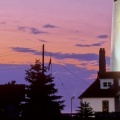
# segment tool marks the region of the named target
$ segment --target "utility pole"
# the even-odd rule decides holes
[[[72,96],[71,99],[71,120],[72,120],[72,116],[73,118],[72,113],[72,100],[76,97]]]
[[[44,45],[43,43],[42,50],[42,73],[44,76]]]

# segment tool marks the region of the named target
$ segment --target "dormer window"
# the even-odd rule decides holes
[[[113,79],[100,79],[100,88],[102,89],[106,89],[110,88],[113,84]]]
[[[103,87],[108,87],[106,88],[111,87],[112,83],[110,82],[103,82]]]

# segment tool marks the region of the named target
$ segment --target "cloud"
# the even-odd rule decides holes
[[[41,31],[39,29],[32,27],[20,26],[19,25],[18,30],[25,32],[29,32],[29,33],[37,35],[38,34],[42,34],[47,33],[49,32]]]
[[[39,39],[40,42],[49,42],[47,40],[43,40]]]
[[[80,33],[82,32],[75,30],[77,31],[73,31],[76,33]]]
[[[96,54],[92,54],[90,53],[86,54],[82,54],[68,53],[62,54],[64,53],[56,52],[57,53],[51,52],[46,52],[49,54],[46,56],[50,56],[50,55],[58,59],[66,59],[70,58],[80,60],[85,60],[89,61],[98,59],[98,55]],[[41,55],[41,52],[35,50],[30,48],[16,47],[11,47],[11,49],[17,52],[30,53],[36,55]]]
[[[40,52],[37,51],[29,48],[17,47],[11,47],[11,49],[17,52],[30,53],[38,55],[40,55]]]
[[[74,40],[79,40],[79,38],[69,38],[67,39]]]
[[[67,58],[81,60],[85,60],[89,61],[98,59],[98,55],[96,54],[92,54],[90,53],[86,54],[82,54],[68,53],[64,54],[60,53],[52,53],[52,56],[56,57],[58,59],[69,59]]]
[[[58,27],[50,24],[47,24],[42,27],[47,28],[56,28]]]
[[[29,27],[22,26],[18,26],[18,30],[23,31],[27,31],[25,30]]]
[[[74,59],[84,61],[93,61],[97,60],[98,62],[99,58],[99,55],[94,53],[79,54],[73,53],[66,53],[64,54],[60,52],[55,52],[57,53],[51,52],[47,52],[46,56],[51,56],[55,58],[60,60],[69,59]],[[16,47],[11,47],[11,49],[17,52],[30,53],[34,55],[41,55],[42,53],[41,52],[30,48]],[[106,56],[106,61],[109,61],[110,57]]]
[[[69,38],[67,39],[74,40],[85,41],[85,39],[75,38]]]
[[[109,37],[108,35],[101,35],[97,36],[97,38],[105,39]]]
[[[41,31],[35,28],[30,28],[30,33],[35,34],[37,34],[48,33],[48,32]]]
[[[6,22],[0,22],[0,24],[6,24]]]
[[[99,43],[89,44],[91,45],[86,44],[82,45],[84,44],[77,44],[74,46],[81,47],[91,47],[96,46],[100,46],[106,42],[104,41],[103,41]]]

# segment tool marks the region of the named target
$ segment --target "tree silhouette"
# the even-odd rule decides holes
[[[5,84],[1,84],[0,87],[0,98],[1,96],[0,101],[0,120],[19,120],[20,118],[19,114],[20,114],[21,111],[20,104],[25,98],[25,85],[23,84],[16,84],[16,81],[14,80],[11,81]]]
[[[88,102],[81,102],[81,106],[77,108],[79,108],[80,109],[76,111],[78,111],[78,118],[81,118],[79,119],[84,118],[85,119],[90,117],[93,116],[94,112],[93,113],[93,109],[94,108],[90,107],[90,103]]]
[[[55,88],[55,84],[53,83],[54,79],[51,74],[46,75],[45,73],[47,73],[47,67],[44,67],[44,73],[44,75],[42,71],[42,66],[40,62],[40,60],[36,60],[35,63],[36,64],[31,65],[29,69],[27,71],[26,69],[26,74],[25,78],[29,83],[29,84],[26,88],[26,101],[24,107],[24,109],[22,115],[23,119],[33,119],[37,120],[41,118],[45,120],[51,119],[55,119],[59,120],[60,119],[61,111],[64,107],[64,100],[59,100],[63,97],[57,95],[58,90]]]

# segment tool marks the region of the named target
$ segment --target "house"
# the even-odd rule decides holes
[[[105,54],[105,50],[104,48],[100,48],[99,53],[99,71],[98,71],[96,80],[77,98],[79,98],[81,102],[85,102],[85,101],[90,103],[90,105],[93,109],[93,111],[98,112],[119,112],[120,110],[120,72],[116,72],[106,71],[106,65]]]
[[[20,102],[24,101],[25,99],[25,85],[23,84],[4,84],[0,85],[0,119],[5,120],[18,120],[19,116],[19,106]]]

